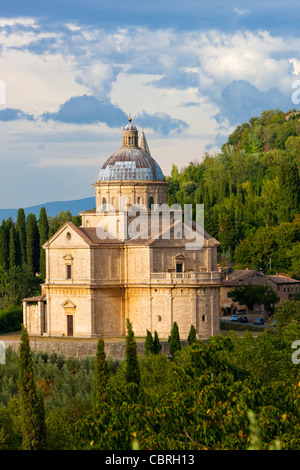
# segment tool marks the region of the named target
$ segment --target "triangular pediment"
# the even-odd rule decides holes
[[[77,226],[71,222],[67,222],[47,241],[42,245],[43,248],[47,248],[51,246],[51,245],[55,246],[56,245],[63,248],[72,247],[88,246],[92,245],[91,240],[83,233],[81,231]]]
[[[70,300],[68,299],[64,301],[61,305],[65,308],[76,308],[76,305]]]
[[[177,255],[176,254],[175,259],[179,260],[180,259],[186,259],[186,256],[182,253],[181,253]]]

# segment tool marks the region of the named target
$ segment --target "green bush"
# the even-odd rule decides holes
[[[3,334],[21,330],[21,325],[23,321],[23,311],[22,306],[12,305],[4,309],[0,309],[0,333]]]

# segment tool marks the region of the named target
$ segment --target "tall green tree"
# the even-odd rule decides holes
[[[19,347],[18,370],[19,371],[18,386],[21,407],[23,440],[22,445],[24,450],[41,450],[45,448],[46,437],[45,418],[42,395],[38,393],[34,376],[32,358],[32,354],[30,349],[29,338],[26,328],[22,326],[21,342]]]
[[[72,216],[71,212],[68,210],[66,211],[62,211],[57,215],[54,217],[49,217],[49,223],[51,231],[50,233],[52,234],[56,233],[59,229],[61,227],[67,222],[73,221],[72,220]]]
[[[39,264],[39,268],[40,274],[43,279],[45,279],[46,275],[46,260],[44,247],[43,249],[42,246],[48,239],[49,235],[49,226],[48,219],[45,207],[42,207],[40,211],[38,225],[39,235],[40,251]]]
[[[37,222],[36,218],[34,214],[28,214],[27,220],[26,235],[26,246],[27,264],[34,274],[35,273],[39,272],[40,249],[39,240],[39,234]]]
[[[9,268],[9,261],[8,246],[6,232],[6,228],[5,228],[2,223],[2,226],[0,226],[0,267],[1,265],[5,271]]]
[[[153,345],[153,351],[156,355],[160,354],[162,347],[160,343],[157,331],[155,330],[154,334]]]
[[[128,317],[126,322],[127,326],[126,349],[126,367],[125,372],[126,382],[129,384],[134,384],[135,386],[136,393],[138,392],[141,378],[140,371],[139,363],[137,355],[137,347],[135,339],[132,325]]]
[[[175,357],[176,352],[180,351],[181,350],[181,346],[180,339],[179,330],[177,322],[174,322],[172,328],[171,333],[168,339],[170,353],[173,360]]]
[[[195,342],[197,338],[196,334],[196,330],[194,326],[195,325],[191,325],[188,337],[188,341],[189,345],[191,345]]]
[[[102,334],[98,341],[97,345],[97,349],[95,361],[94,365],[93,388],[93,393],[92,397],[94,410],[97,412],[100,408],[105,399],[105,395],[108,377],[108,371],[106,359],[105,348],[105,343]]]
[[[13,225],[10,229],[9,242],[9,267],[11,268],[16,266],[19,265],[19,253],[17,239],[17,234],[16,230],[14,226]]]
[[[235,288],[228,294],[231,299],[235,302],[237,302],[241,305],[245,305],[250,309],[248,310],[253,310],[255,304],[259,305],[263,305],[267,308],[273,308],[276,303],[280,300],[273,289],[269,286],[261,285],[250,285],[238,286]]]
[[[20,263],[23,267],[26,263],[26,219],[25,212],[23,208],[19,208],[17,218],[16,224],[16,228],[19,246],[20,254]]]
[[[31,270],[26,266],[23,267],[19,266],[15,266],[6,271],[0,266],[0,308],[5,308],[11,305],[20,305],[24,297],[34,296],[40,294],[40,285],[41,279],[33,274]]]
[[[151,333],[148,329],[146,333],[145,348],[145,352],[147,356],[149,353],[152,354],[154,353],[154,341]]]
[[[290,158],[285,158],[281,163],[279,169],[278,175],[279,181],[279,191],[280,197],[278,203],[278,214],[279,222],[291,222],[299,209],[300,197],[300,189],[299,172],[295,161]]]

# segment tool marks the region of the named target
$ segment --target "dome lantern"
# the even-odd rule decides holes
[[[129,123],[123,129],[123,133],[122,146],[125,147],[138,147],[138,131],[135,125],[132,124],[132,119],[130,114],[128,119]]]
[[[138,131],[133,122],[130,114],[128,120],[129,122],[123,129],[122,147],[112,155],[108,159],[103,165],[99,172],[98,181],[141,181],[145,180],[152,181],[166,181],[160,167],[152,157],[150,153],[148,145],[141,148],[138,142]]]

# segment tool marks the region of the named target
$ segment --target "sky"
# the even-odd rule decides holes
[[[80,0],[1,0],[0,31],[0,208],[20,208],[52,201],[80,199],[94,195],[93,185],[102,165],[121,146],[123,129],[130,114],[139,131],[144,130],[151,153],[167,177],[174,162],[180,170],[193,161],[201,161],[206,153],[216,155],[236,126],[267,109],[279,109],[286,111],[298,105],[296,89],[300,87],[300,5],[295,1],[238,1],[166,0],[162,1]]]

